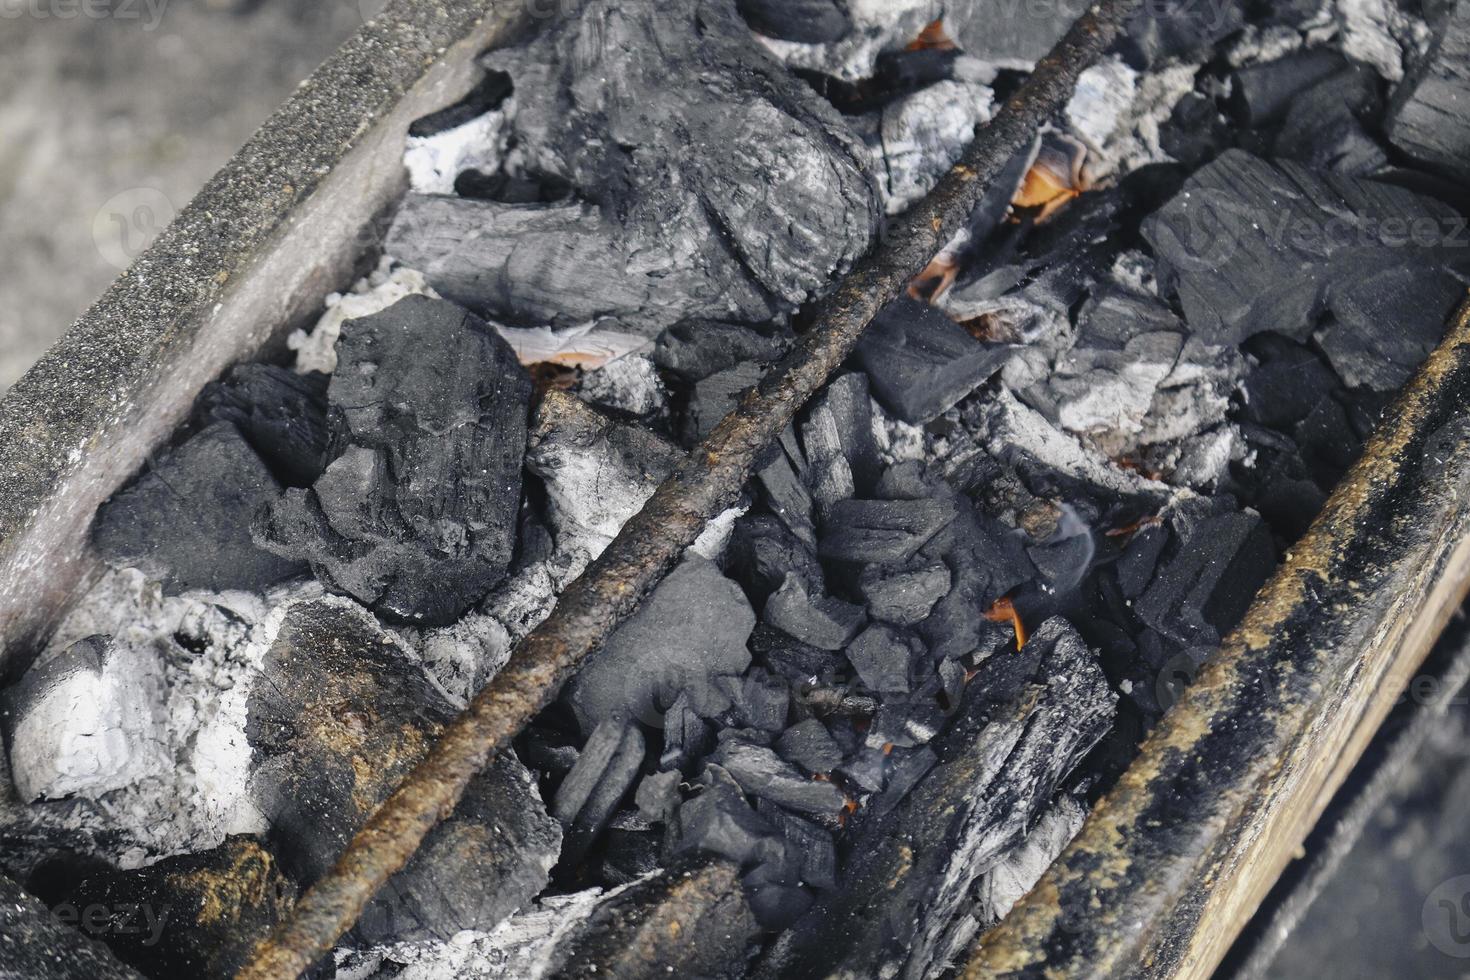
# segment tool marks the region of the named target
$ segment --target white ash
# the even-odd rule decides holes
[[[775,58],[791,68],[813,69],[844,80],[857,81],[874,75],[877,56],[884,51],[902,48],[920,34],[924,27],[940,15],[941,6],[933,0],[850,0],[847,9],[853,28],[842,40],[828,44],[812,44],[773,39],[757,34],[758,38]]]
[[[1131,249],[1120,253],[1115,259],[1110,271],[1111,279],[1129,292],[1143,296],[1159,297],[1155,259],[1139,249]]]
[[[535,327],[515,327],[493,324],[498,332],[513,348],[522,364],[532,364],[546,362],[587,369],[595,369],[626,355],[644,352],[652,348],[652,341],[648,336],[623,329],[619,320],[605,319],[580,324],[569,328]]]
[[[91,785],[73,785],[75,795],[96,799],[97,809],[74,811],[73,820],[102,822],[88,829],[111,832],[99,838],[119,842],[102,855],[126,868],[142,866],[162,857],[216,847],[229,834],[262,831],[260,818],[245,794],[252,754],[244,734],[248,692],[287,608],[295,600],[321,593],[316,583],[287,586],[265,597],[239,593],[191,593],[168,597],[135,569],[107,571],[60,624],[42,660],[87,636],[107,635],[140,666],[151,658],[161,671],[166,687],[160,736],[168,763],[160,772],[150,763],[129,777],[121,773]],[[15,753],[39,758],[38,750],[23,743],[15,746]]]
[[[628,354],[611,360],[584,375],[577,390],[583,399],[593,404],[645,418],[662,412],[668,407],[668,393],[651,358],[643,354]]]
[[[570,582],[583,572],[593,557],[583,549],[559,549],[548,558],[531,563],[515,571],[485,599],[480,608],[499,622],[506,630],[513,645],[539,625],[550,613],[560,594]]]
[[[977,903],[974,915],[983,929],[999,922],[1032,887],[1082,827],[1086,816],[1086,809],[1071,796],[1062,796],[1040,818],[1025,840],[980,879],[976,886]]]
[[[500,169],[506,153],[508,140],[507,122],[515,112],[513,95],[500,107],[450,129],[425,137],[408,136],[404,159],[413,192],[425,194],[454,194],[456,177],[471,168],[490,175]]]
[[[1339,43],[1344,54],[1353,59],[1370,65],[1387,81],[1396,82],[1402,79],[1409,64],[1426,50],[1430,42],[1431,32],[1424,20],[1405,11],[1396,0],[1336,0],[1332,5],[1333,20],[1339,31]]]
[[[1157,70],[1137,74],[1116,57],[1110,57],[1085,71],[1065,112],[1071,132],[1084,141],[1090,151],[1084,166],[1084,177],[1091,182],[1122,175],[1147,164],[1171,160],[1160,144],[1160,131],[1181,98],[1194,89],[1199,65],[1184,63],[1169,64]]]
[[[994,93],[987,85],[974,81],[944,80],[896,100],[882,109],[876,128],[875,161],[886,175],[880,182],[886,213],[897,214],[928,193],[943,175],[959,158],[973,137],[976,125],[989,120],[994,111]]]
[[[539,980],[551,966],[559,943],[594,912],[598,905],[644,879],[639,879],[608,891],[594,888],[559,896],[539,898],[534,907],[518,912],[488,933],[467,930],[447,942],[404,943],[357,952],[339,950],[336,955],[337,980],[485,980]]]
[[[296,371],[301,372],[320,371],[331,374],[335,370],[337,359],[335,345],[344,322],[383,311],[408,295],[426,295],[438,299],[438,294],[429,286],[421,273],[397,263],[391,257],[383,256],[376,270],[356,282],[348,292],[330,294],[326,300],[326,310],[309,333],[298,329],[287,338],[288,347],[296,352]]]
[[[1170,483],[1202,491],[1212,491],[1227,474],[1230,462],[1238,460],[1245,461],[1250,451],[1236,426],[1231,423],[1223,423],[1215,427],[1175,442],[1151,447],[1143,456],[1143,463],[1146,468],[1164,473]]]
[[[462,708],[508,661],[512,645],[509,632],[499,618],[480,612],[470,612],[451,626],[428,629],[401,628],[397,632],[408,646],[417,651],[426,670],[456,707]]]
[[[1224,54],[1225,60],[1232,68],[1240,68],[1276,60],[1302,48],[1308,42],[1302,32],[1289,26],[1279,25],[1264,27],[1254,24],[1248,24]],[[1327,13],[1324,9],[1314,20],[1320,20],[1324,25],[1328,22]]]

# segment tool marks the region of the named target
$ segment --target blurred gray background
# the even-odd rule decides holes
[[[7,389],[103,290],[118,273],[312,69],[383,4],[383,0],[0,0],[0,393]]]

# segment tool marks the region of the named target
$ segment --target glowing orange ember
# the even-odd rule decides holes
[[[1086,155],[1085,147],[1074,140],[1062,138],[1050,138],[1043,145],[1011,203],[1015,208],[1040,208],[1035,222],[1042,223],[1090,187],[1083,173],[1083,165]]]
[[[1010,623],[1014,629],[1017,651],[1023,647],[1028,637],[1024,624],[1011,598],[1007,597],[1001,597],[984,614],[985,619],[992,622]]]
[[[907,289],[908,296],[916,301],[932,303],[951,287],[959,271],[959,266],[952,256],[942,251],[920,272],[911,279]]]
[[[921,50],[954,50],[956,46],[954,41],[948,37],[944,29],[942,17],[929,23],[914,40],[906,46],[906,50],[912,51]]]
[[[1146,527],[1159,526],[1162,522],[1162,517],[1155,515],[1141,518],[1124,526],[1104,531],[1105,536],[1112,537],[1118,537],[1129,536]]]

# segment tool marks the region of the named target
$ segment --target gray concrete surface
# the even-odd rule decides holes
[[[109,0],[0,0],[0,393],[10,386],[101,292],[309,72],[384,3],[377,0]]]

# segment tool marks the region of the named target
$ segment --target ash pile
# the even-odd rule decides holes
[[[1462,186],[1470,132],[1450,108],[1467,90],[1470,3],[1410,9],[1345,0],[1285,5],[1249,19],[1234,7],[1152,3],[976,210],[960,234],[869,327],[853,357],[771,448],[752,484],[548,708],[490,767],[314,975],[328,977],[940,976],[1031,887],[1319,510],[1393,395],[1437,342],[1469,271]],[[978,3],[575,3],[519,46],[487,53],[471,96],[412,126],[405,158],[411,184],[372,272],[291,341],[293,364],[241,364],[206,389],[176,439],[98,512],[92,539],[107,568],[4,696],[0,866],[145,977],[230,977],[465,704],[679,462],[794,343],[807,305],[876,243],[885,218],[923,196],[1066,25],[1017,8],[1001,23]]]

